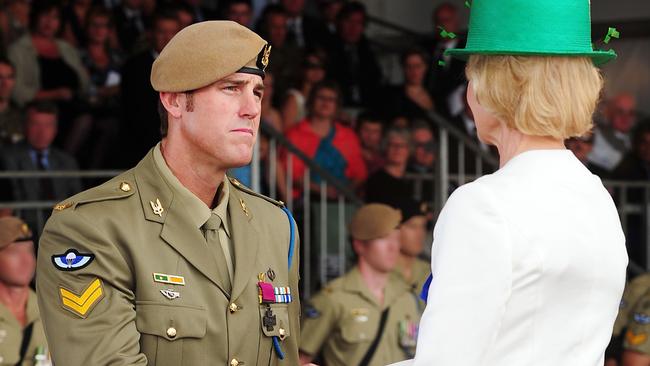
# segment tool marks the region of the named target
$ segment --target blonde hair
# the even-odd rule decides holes
[[[529,135],[551,137],[565,139],[584,135],[592,129],[592,117],[600,96],[603,80],[599,71],[587,57],[500,56],[471,55],[466,70],[467,79],[471,81],[474,94],[481,105],[493,114],[508,127]]]

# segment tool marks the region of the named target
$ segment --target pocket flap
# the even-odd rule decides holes
[[[163,304],[150,302],[136,302],[136,328],[142,333],[154,335],[165,338],[171,341],[184,338],[201,338],[206,335],[207,325],[207,316],[204,308],[196,306]]]
[[[260,305],[260,315],[262,330],[265,335],[270,337],[277,336],[283,339],[290,336],[290,327],[288,309],[288,304],[269,304],[271,313],[267,314],[267,305]]]

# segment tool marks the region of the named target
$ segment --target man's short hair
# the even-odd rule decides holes
[[[352,15],[356,13],[362,13],[364,17],[364,22],[367,18],[367,11],[365,5],[357,1],[349,1],[342,7],[337,16],[337,23],[348,19]]]
[[[15,71],[15,67],[13,63],[6,57],[4,56],[0,56],[0,64],[4,64],[10,67],[11,67],[12,70]]]
[[[28,103],[25,107],[25,112],[28,113],[32,111],[40,113],[58,115],[59,114],[59,110],[57,106],[54,102],[48,101],[37,101],[35,100]]]

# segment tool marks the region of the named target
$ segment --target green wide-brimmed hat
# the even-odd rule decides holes
[[[593,50],[591,40],[590,0],[474,0],[471,4],[469,31],[466,47],[461,49],[450,49],[446,51],[447,55],[466,60],[471,54],[494,55],[580,56],[590,57],[597,66],[616,58],[616,53],[612,50],[603,51]]]

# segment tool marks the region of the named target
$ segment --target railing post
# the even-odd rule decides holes
[[[328,256],[327,233],[327,185],[324,179],[321,179],[320,188],[320,226],[321,224],[320,233],[320,281],[321,285],[325,284],[327,280],[327,264]]]
[[[286,203],[289,210],[293,212],[293,156],[290,152],[287,155],[287,160],[286,183]]]
[[[345,231],[345,200],[344,196],[339,194],[338,199],[338,232],[339,240],[338,244],[339,262],[339,276],[342,276],[345,272],[346,251],[345,248],[346,238]]]
[[[257,192],[261,192],[260,159],[260,149],[259,134],[258,138],[253,147],[253,154],[251,164],[251,187],[253,191]]]
[[[448,130],[444,127],[440,127],[439,158],[439,165],[438,163],[439,170],[437,177],[436,188],[435,186],[437,211],[439,213],[448,198],[449,176],[448,160],[449,156],[448,151]]]
[[[303,272],[303,293],[306,298],[310,298],[311,290],[311,266],[312,262],[311,251],[311,222],[310,181],[310,170],[308,166],[305,170],[303,180],[303,232],[302,243],[304,263]]]
[[[277,197],[277,143],[275,137],[270,137],[269,140],[269,191],[270,197],[276,199]]]

